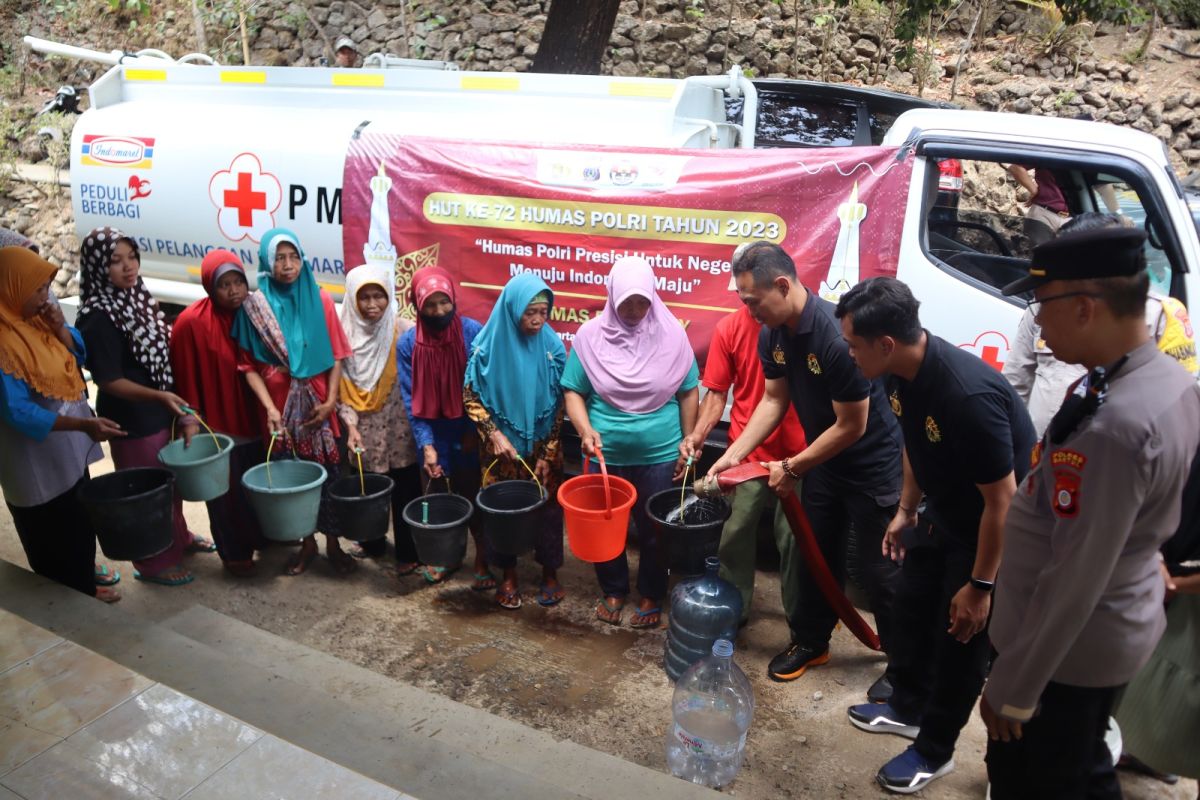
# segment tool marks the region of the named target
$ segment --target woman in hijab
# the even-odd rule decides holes
[[[24,246],[0,247],[0,454],[0,485],[32,571],[108,603],[121,599],[116,590],[94,583],[95,533],[78,498],[78,487],[89,479],[88,465],[103,458],[98,442],[125,435],[115,421],[92,416],[80,367],[85,351],[80,333],[65,324],[61,309],[50,297],[50,284],[58,269]]]
[[[295,234],[279,227],[264,234],[260,243],[258,290],[246,298],[235,318],[231,334],[241,349],[238,367],[265,411],[268,434],[281,436],[274,452],[295,450],[300,457],[324,465],[330,477],[323,485],[317,529],[327,536],[327,555],[338,574],[352,573],[356,565],[338,544],[336,519],[328,501],[328,490],[341,459],[336,437],[341,433],[334,410],[337,400],[343,360],[351,354],[332,299],[317,284]],[[304,573],[318,552],[315,535],[305,538],[299,552],[289,559],[286,569],[288,576]]]
[[[363,469],[389,475],[394,483],[392,498],[392,526],[398,574],[404,576],[414,572],[418,565],[414,542],[402,515],[404,506],[421,493],[420,475],[413,438],[397,378],[396,345],[401,334],[414,326],[412,322],[399,316],[393,285],[393,270],[377,265],[363,265],[347,272],[345,297],[340,309],[340,320],[353,352],[345,361],[341,380],[339,413],[348,430],[347,447],[350,452],[362,449]],[[361,543],[362,556],[381,557],[386,550],[386,538]]]
[[[512,278],[504,288],[485,326],[475,339],[466,372],[464,398],[467,413],[478,429],[484,465],[492,465],[483,478],[484,486],[500,480],[529,479],[528,465],[549,495],[541,533],[535,545],[535,557],[544,569],[537,602],[547,607],[561,601],[565,595],[556,573],[563,563],[562,510],[555,499],[562,474],[560,431],[563,416],[560,380],[567,357],[559,336],[547,325],[554,296],[545,282],[533,273],[522,273]],[[502,608],[521,608],[515,557],[493,553],[490,560],[505,571],[495,597]]]
[[[400,387],[416,445],[421,453],[425,482],[444,479],[448,489],[473,500],[478,492],[480,481],[477,435],[463,405],[464,374],[472,345],[482,326],[477,321],[457,314],[455,288],[450,274],[442,267],[427,267],[414,272],[409,298],[417,312],[417,325],[401,336],[397,348]],[[475,543],[475,570],[472,588],[478,592],[496,588],[495,578],[488,570],[479,517],[476,512],[470,523]],[[460,565],[424,565],[420,572],[427,582],[433,584],[446,580]]]
[[[639,496],[633,514],[640,542],[640,563],[636,585],[642,597],[630,623],[633,628],[658,627],[667,586],[667,571],[661,560],[655,531],[645,510],[645,501],[653,494],[670,487],[682,431],[692,431],[698,412],[698,366],[683,328],[657,295],[653,270],[640,256],[618,259],[611,270],[606,304],[601,314],[580,326],[562,378],[567,415],[580,433],[584,453],[591,457],[602,451],[611,472],[632,482]],[[615,559],[595,566],[604,597],[596,608],[597,619],[618,626],[629,589],[629,568],[625,552]]]
[[[201,263],[201,282],[208,295],[185,309],[175,322],[171,335],[170,352],[176,390],[214,431],[230,436],[235,444],[230,455],[230,485],[227,494],[207,502],[210,527],[225,569],[236,577],[246,577],[254,573],[253,551],[262,545],[261,532],[248,504],[241,482],[242,474],[263,460],[263,448],[253,398],[237,367],[238,349],[230,334],[235,315],[248,295],[248,285],[243,265],[235,254],[218,248],[208,253]]]
[[[87,348],[87,365],[98,388],[96,407],[100,415],[114,420],[127,434],[127,438],[113,440],[110,446],[115,468],[158,467],[157,452],[170,441],[173,422],[188,443],[199,427],[186,408],[186,401],[174,392],[174,378],[169,355],[170,326],[140,276],[140,255],[135,241],[118,230],[102,226],[85,236],[81,249],[81,305],[77,322]],[[183,516],[181,499],[177,492],[174,499],[174,539],[171,548],[152,558],[134,562],[136,580],[174,587],[194,580],[182,562],[186,553],[216,551],[213,542],[190,533]]]

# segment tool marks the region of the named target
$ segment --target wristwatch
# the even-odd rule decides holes
[[[994,590],[995,582],[971,577],[969,580],[969,584],[976,589],[986,593],[990,593]]]

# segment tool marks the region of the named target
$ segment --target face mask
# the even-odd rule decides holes
[[[421,318],[424,324],[434,331],[438,332],[446,330],[452,323],[456,313],[453,311],[443,316],[430,316],[422,314]]]

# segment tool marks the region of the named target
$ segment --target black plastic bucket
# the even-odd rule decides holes
[[[691,487],[684,490],[673,488],[652,495],[646,502],[646,512],[657,527],[667,556],[667,562],[670,573],[677,576],[695,576],[705,574],[705,558],[717,555],[723,527],[733,509],[724,497],[712,498],[696,497]],[[685,511],[680,519],[681,495]]]
[[[425,565],[449,567],[460,564],[465,556],[468,531],[468,522],[474,510],[471,501],[459,495],[438,493],[418,497],[406,505],[402,515],[411,532],[419,560]]]
[[[88,481],[81,487],[79,497],[92,523],[104,555],[111,560],[126,561],[148,559],[169,549],[173,542],[173,506],[174,476],[170,470],[159,468],[133,468],[102,475]]]
[[[340,537],[359,542],[375,540],[386,536],[389,525],[391,505],[391,496],[394,486],[393,480],[386,475],[367,472],[360,476],[356,474],[338,479],[329,486],[328,499],[338,520]]]
[[[548,498],[540,485],[531,480],[507,480],[499,481],[482,488],[477,495],[476,504],[483,515],[485,533],[492,548],[499,554],[518,556],[533,550],[541,529],[543,512]]]

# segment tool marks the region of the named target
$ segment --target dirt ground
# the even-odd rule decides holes
[[[641,633],[600,623],[591,614],[599,591],[591,567],[568,556],[561,578],[569,594],[561,605],[547,609],[536,604],[536,581],[541,571],[529,558],[520,564],[524,607],[514,613],[497,607],[489,593],[472,593],[467,569],[444,586],[428,588],[418,576],[396,579],[383,562],[365,561],[354,575],[340,579],[325,558],[318,559],[306,575],[291,579],[281,573],[290,548],[278,547],[262,553],[257,576],[243,581],[226,576],[215,554],[190,557],[195,583],[174,589],[134,582],[131,563],[109,563],[122,571],[123,608],[149,620],[163,620],[196,603],[404,682],[655,769],[664,769],[663,747],[672,688],[661,667],[665,631]],[[741,773],[726,793],[749,798],[856,798],[885,796],[872,779],[877,768],[907,744],[900,738],[860,733],[846,722],[845,707],[863,700],[865,690],[882,670],[882,661],[840,628],[834,635],[832,662],[789,684],[775,684],[765,677],[768,660],[786,644],[787,631],[778,599],[778,573],[759,570],[752,620],[738,640],[736,661],[749,676],[755,690],[756,712]],[[956,772],[934,783],[922,796],[942,800],[985,797],[984,728],[976,715],[959,741]],[[1172,790],[1149,780],[1122,776],[1127,798],[1196,798],[1195,783],[1186,780]],[[0,510],[0,557],[27,566],[7,508]],[[207,534],[207,516],[202,504],[187,503],[184,510],[194,533]],[[93,475],[112,470],[110,460],[93,466]]]

